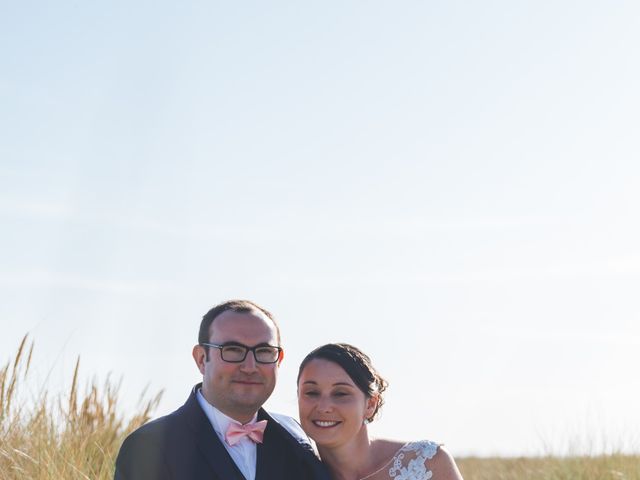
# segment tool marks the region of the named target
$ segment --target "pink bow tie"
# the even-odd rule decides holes
[[[225,435],[225,439],[228,444],[232,446],[239,442],[243,437],[247,437],[256,443],[262,443],[265,429],[267,424],[267,420],[262,420],[252,424],[242,425],[234,423],[230,423]]]

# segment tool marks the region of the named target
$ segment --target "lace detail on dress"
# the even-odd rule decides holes
[[[425,462],[433,457],[437,452],[439,445],[431,441],[426,440],[422,441],[409,443],[402,448],[393,459],[391,468],[389,470],[389,476],[395,480],[428,480],[432,478],[432,472],[426,468]]]

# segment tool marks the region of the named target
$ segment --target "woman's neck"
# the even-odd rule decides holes
[[[334,480],[358,480],[370,474],[374,469],[376,460],[372,454],[372,442],[368,437],[365,429],[360,435],[356,436],[353,440],[346,444],[335,447],[326,447],[318,446],[318,450],[322,460],[329,469]]]

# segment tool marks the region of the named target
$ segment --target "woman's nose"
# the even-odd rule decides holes
[[[318,402],[318,407],[317,405],[318,410],[322,411],[323,412],[329,412],[333,409],[333,405],[330,398],[326,397],[321,397]]]

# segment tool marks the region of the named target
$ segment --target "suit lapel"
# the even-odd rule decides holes
[[[236,479],[245,480],[245,478],[237,467],[235,463],[218,437],[198,402],[195,393],[201,384],[194,388],[191,395],[184,406],[187,421],[194,434],[195,440],[197,447],[206,460],[212,471],[220,478],[226,480]]]
[[[331,480],[326,468],[318,459],[310,444],[300,442],[293,436],[276,420],[269,415],[261,408],[258,412],[258,420],[264,419],[268,421],[263,444],[258,445],[256,480],[270,480],[284,478],[294,478],[298,480],[310,479],[321,480]]]
[[[261,408],[258,413],[258,420],[267,420],[268,422],[264,434],[263,443],[257,445],[256,480],[271,480],[280,478],[284,478],[284,467],[285,463],[284,452],[282,448],[282,434],[280,425],[273,419]]]
[[[209,435],[202,430],[196,440],[196,442],[200,451],[206,459],[211,468],[220,478],[225,480],[230,479],[239,479],[246,480],[215,433]]]

